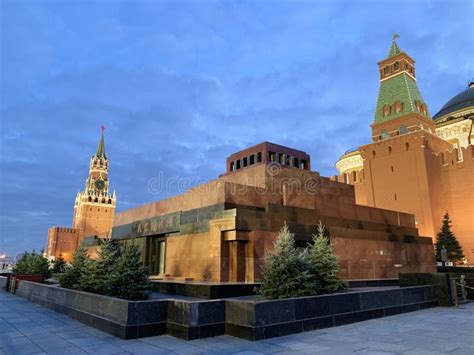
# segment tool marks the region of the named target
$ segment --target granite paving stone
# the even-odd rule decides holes
[[[171,351],[163,349],[147,343],[141,342],[137,342],[139,343],[126,344],[120,347],[124,350],[129,352],[133,354],[168,354],[172,353]]]
[[[97,344],[105,344],[106,342],[99,338],[97,338],[92,336],[84,335],[86,336],[75,338],[73,338],[69,339],[70,342],[76,345],[82,347]]]
[[[97,354],[97,353],[106,355],[107,354],[114,354],[122,352],[122,354],[125,350],[121,348],[108,343],[104,343],[102,344],[95,344],[87,346],[83,346],[82,349],[83,350],[90,354]]]
[[[45,353],[49,355],[86,355],[87,353],[85,350],[80,348],[73,345],[72,346],[63,348],[54,349],[50,349],[46,352]]]
[[[45,354],[192,354],[234,354],[244,355],[277,354],[409,354],[474,354],[474,302],[451,308],[434,308],[356,323],[254,342],[232,337],[227,335],[190,341],[185,341],[166,335],[130,340],[121,339],[80,323],[64,315],[42,307],[10,294],[0,291],[0,355]]]

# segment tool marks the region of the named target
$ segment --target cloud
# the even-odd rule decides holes
[[[244,1],[113,1],[92,1],[44,2],[26,1],[2,1],[0,66],[1,114],[0,175],[0,250],[13,255],[26,249],[39,249],[46,244],[47,228],[53,225],[70,225],[75,193],[84,187],[90,157],[95,151],[101,125],[106,124],[106,148],[110,161],[111,187],[116,189],[120,210],[176,194],[179,190],[176,184],[158,193],[150,192],[149,181],[159,176],[165,179],[187,178],[191,185],[202,179],[213,179],[225,170],[225,158],[235,151],[263,141],[270,141],[306,151],[312,156],[312,168],[327,176],[336,173],[333,164],[344,151],[368,142],[378,88],[377,62],[387,54],[392,32],[401,33],[400,46],[416,59],[418,84],[433,113],[449,98],[462,90],[472,74],[473,33],[468,14],[473,5],[471,1],[438,2],[422,1],[397,3],[395,17],[392,3],[367,1],[362,4],[344,1],[275,1],[270,8],[266,2]],[[439,30],[439,23],[449,24]]]

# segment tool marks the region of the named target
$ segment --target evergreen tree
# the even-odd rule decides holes
[[[25,252],[21,258],[16,264],[12,271],[16,274],[40,274],[47,278],[51,276],[49,261],[43,256],[43,251],[41,251],[41,254],[37,254],[34,249],[31,254]]]
[[[337,256],[334,254],[329,239],[325,236],[328,234],[325,228],[320,221],[317,227],[317,234],[313,235],[313,244],[307,249],[307,256],[309,263],[310,272],[314,279],[314,283],[317,293],[322,294],[331,293],[343,290],[345,286],[343,282],[336,276],[340,269]]]
[[[87,277],[88,271],[88,266],[87,264],[89,259],[87,255],[86,249],[84,247],[80,247],[74,255],[71,265],[66,267],[64,273],[60,276],[59,281],[61,287],[75,289],[81,289],[81,281],[83,277]]]
[[[151,284],[148,278],[149,276],[148,268],[144,267],[140,259],[140,253],[137,246],[133,245],[129,246],[125,246],[116,260],[116,262],[109,275],[108,284],[108,288],[110,291],[110,295],[130,300],[137,300],[147,298],[149,289],[151,288]]]
[[[101,286],[104,281],[105,280],[101,278],[97,278],[97,275],[100,275],[97,268],[97,261],[87,257],[84,262],[84,264],[80,271],[80,277],[78,285],[78,290],[94,293],[101,293]]]
[[[285,223],[278,236],[276,241],[274,251],[267,253],[262,272],[262,283],[258,293],[265,297],[277,299],[311,295],[313,293],[314,287],[311,274],[309,273],[306,258],[303,257],[302,253],[298,252],[295,247],[294,235],[290,232],[288,227]]]
[[[140,252],[136,246],[130,246],[121,248],[119,244],[111,240],[104,240],[99,251],[97,260],[88,259],[85,247],[79,248],[74,256],[71,266],[67,267],[64,273],[59,280],[62,287],[111,296],[135,300],[147,298],[147,293],[151,286],[148,277],[148,269],[143,266],[140,259]]]
[[[15,264],[12,270],[14,274],[27,274],[29,266],[28,265],[29,254],[26,250],[21,257]]]
[[[462,248],[451,230],[451,222],[449,218],[448,211],[444,216],[442,225],[441,229],[437,235],[436,250],[436,257],[437,261],[441,261],[441,251],[444,246],[447,250],[448,260],[454,262],[459,262],[463,260],[464,256]]]
[[[98,256],[96,261],[92,261],[88,263],[89,271],[89,279],[83,281],[83,285],[84,289],[93,292],[106,295],[113,295],[113,288],[109,282],[110,276],[116,267],[116,265],[121,254],[121,249],[116,240],[106,239],[101,241],[101,245],[98,252]]]
[[[52,273],[62,273],[64,270],[66,264],[63,257],[61,253],[60,252],[57,259],[53,261],[52,266],[52,270],[51,268]]]

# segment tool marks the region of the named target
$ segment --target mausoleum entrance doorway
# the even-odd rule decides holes
[[[162,234],[158,235],[149,236],[149,250],[147,264],[149,266],[151,275],[165,275],[165,268],[166,246],[166,236]]]

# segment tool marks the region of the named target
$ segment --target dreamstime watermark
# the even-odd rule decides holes
[[[224,175],[217,179],[212,180],[200,177],[191,178],[187,177],[183,178],[165,178],[163,172],[159,172],[156,176],[149,179],[147,185],[147,191],[154,195],[163,194],[183,194],[191,191],[195,191],[202,194],[214,194],[224,193],[234,195],[243,195],[251,192],[261,195],[267,194],[278,195],[298,195],[302,193],[314,195],[320,192],[322,180],[319,175],[315,176],[315,173],[283,165],[276,162],[271,162],[265,165],[265,170],[247,170],[248,174],[239,174],[234,171]],[[240,172],[247,171],[244,167]]]

